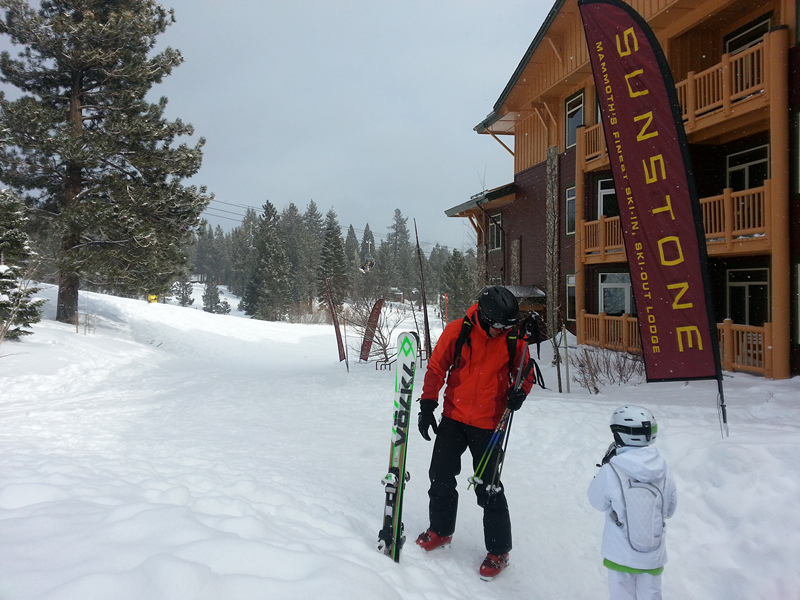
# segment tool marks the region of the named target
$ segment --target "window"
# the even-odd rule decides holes
[[[584,96],[582,91],[566,100],[565,105],[565,149],[574,146],[577,141],[577,129],[584,124],[583,111]]]
[[[633,316],[637,314],[629,273],[601,273],[599,276],[599,312],[603,312],[610,316],[620,316],[626,313]]]
[[[566,235],[574,235],[576,226],[575,219],[575,188],[572,187],[567,189],[565,193],[566,201],[566,207],[565,211],[566,217]]]
[[[732,269],[727,271],[728,293],[728,318],[732,319],[734,323],[743,325],[762,326],[769,321],[769,269]]]
[[[765,180],[769,178],[769,145],[765,145],[727,155],[727,186],[735,191],[741,191],[762,186]]]
[[[725,38],[725,53],[734,54],[741,52],[761,42],[764,36],[771,29],[771,15],[766,15],[743,27]]]
[[[488,236],[489,250],[500,250],[502,245],[501,243],[502,239],[502,213],[495,213],[497,214],[490,215],[489,222]]]
[[[568,274],[566,277],[566,321],[576,321],[576,303],[575,274]]]
[[[608,178],[598,180],[598,189],[597,193],[598,203],[598,220],[600,216],[613,217],[620,215],[617,197],[613,179]]]

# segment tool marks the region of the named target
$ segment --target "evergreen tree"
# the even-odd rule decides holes
[[[396,267],[394,261],[394,254],[392,249],[386,241],[382,241],[379,245],[375,259],[375,265],[370,272],[376,299],[382,297],[391,300],[395,300],[397,294],[401,290],[395,285],[396,279]]]
[[[176,138],[193,135],[193,128],[180,120],[168,121],[164,117],[167,99],[150,104],[146,95],[183,60],[178,51],[168,48],[151,56],[158,36],[174,21],[174,14],[150,0],[41,0],[35,10],[24,0],[0,0],[5,19],[0,24],[0,31],[23,49],[16,60],[7,52],[0,53],[0,82],[17,87],[23,95],[14,102],[0,97],[0,179],[16,190],[24,191],[40,217],[51,220],[48,226],[61,239],[54,257],[59,276],[57,320],[71,322],[78,307],[78,291],[82,281],[113,292],[134,295],[167,291],[187,260],[187,243],[209,199],[204,188],[186,187],[180,182],[199,171],[203,138],[195,146],[175,145]]]
[[[431,272],[429,278],[426,273],[426,290],[430,299],[441,296],[442,292],[442,282],[444,270],[450,256],[450,253],[447,247],[436,244],[430,253],[428,260]]]
[[[347,297],[353,300],[362,298],[363,277],[362,266],[359,254],[359,242],[352,225],[350,225],[344,243],[344,249],[346,258],[348,286],[347,287]]]
[[[245,285],[245,289],[240,308],[247,314],[261,320],[278,321],[286,317],[290,304],[289,268],[283,242],[278,226],[279,216],[271,202],[267,201],[264,206],[254,238],[254,257],[251,263],[253,269]]]
[[[418,274],[415,246],[411,244],[409,231],[407,225],[407,218],[403,217],[400,210],[396,208],[392,225],[390,226],[386,241],[392,253],[394,269],[393,285],[401,290],[406,297],[411,291],[418,287]]]
[[[228,314],[231,309],[228,302],[220,299],[219,290],[215,280],[211,279],[207,279],[202,297],[203,301],[203,311],[218,314]]]
[[[282,211],[279,223],[281,235],[283,240],[290,272],[290,297],[293,304],[299,304],[307,300],[307,292],[302,275],[307,261],[306,255],[308,250],[304,245],[303,241],[305,236],[305,225],[303,217],[294,203],[290,203],[288,207]]]
[[[377,248],[373,234],[368,223],[367,222],[362,237],[360,247],[360,257],[363,265],[370,260],[374,261],[373,255],[377,252]],[[372,265],[368,265],[370,269]]]
[[[185,279],[181,279],[173,284],[171,290],[177,301],[180,306],[184,307],[192,305],[194,301],[193,295],[193,284],[189,281]]]
[[[444,268],[442,284],[443,288],[442,292],[447,294],[447,313],[450,321],[463,317],[466,311],[475,301],[477,294],[474,283],[474,275],[470,270],[464,254],[455,248]],[[443,316],[445,312],[444,301],[442,301],[441,310]]]
[[[221,284],[227,285],[230,268],[230,257],[227,251],[226,236],[221,226],[217,225],[214,229],[212,240],[212,259],[211,263],[210,276],[214,278],[218,285]]]
[[[426,299],[428,303],[435,302],[436,296],[435,292],[432,293],[429,283],[432,277],[432,269],[429,261],[424,252],[420,249],[419,257],[417,261],[417,271],[419,284],[420,286],[419,293],[415,296],[421,307],[422,297],[422,293],[421,284],[424,282],[419,278],[420,262],[424,279]]]
[[[255,238],[258,225],[258,215],[254,209],[248,208],[240,226],[234,229],[229,236],[229,249],[231,268],[231,276],[228,282],[229,289],[232,293],[240,298],[244,296],[247,281],[255,269]]]
[[[215,244],[213,229],[204,218],[200,223],[196,236],[197,241],[194,249],[193,264],[194,271],[198,281],[206,281],[210,278],[214,278],[217,272],[218,254]]]
[[[326,215],[324,227],[323,240],[320,263],[318,269],[318,301],[327,302],[323,280],[323,275],[326,277],[334,300],[337,304],[342,304],[347,297],[348,287],[348,280],[347,259],[345,253],[341,230],[336,213],[331,208]]]
[[[347,258],[349,269],[360,267],[359,244],[355,231],[352,225],[350,224],[344,244],[345,254]]]
[[[303,256],[302,267],[297,275],[302,286],[304,301],[308,303],[309,311],[313,308],[314,301],[321,294],[324,298],[324,288],[318,284],[319,265],[322,258],[322,251],[324,240],[324,220],[315,203],[311,199],[303,216],[304,228],[302,238],[299,242],[303,250]]]
[[[0,190],[0,343],[5,339],[18,339],[33,332],[27,330],[31,325],[40,321],[41,315],[40,309],[45,300],[35,300],[30,297],[39,289],[28,285],[29,276],[32,270],[32,262],[35,258],[27,235],[24,230],[26,220],[22,201],[8,190]]]

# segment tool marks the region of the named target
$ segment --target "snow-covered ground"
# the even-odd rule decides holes
[[[52,301],[32,337],[0,348],[0,600],[355,600],[396,599],[571,600],[607,598],[604,572],[599,554],[603,516],[589,507],[585,491],[610,440],[607,424],[614,407],[626,402],[652,408],[659,422],[659,446],[675,474],[679,495],[678,511],[667,527],[670,560],[664,573],[664,598],[716,600],[800,599],[800,380],[773,382],[739,373],[725,379],[731,437],[721,438],[714,382],[671,383],[605,388],[595,397],[573,384],[571,395],[536,390],[515,417],[504,474],[515,536],[510,568],[492,583],[481,582],[476,572],[484,554],[480,515],[466,481],[470,470],[465,459],[459,522],[452,547],[426,555],[412,540],[427,524],[427,469],[432,445],[412,431],[404,519],[410,540],[398,565],[374,550],[384,497],[381,482],[388,458],[394,372],[376,370],[373,364],[339,363],[332,326],[262,322],[205,313],[196,305],[188,308],[82,293],[80,309],[91,316],[87,329],[56,323]],[[557,387],[544,345],[541,363],[550,388]],[[56,291],[46,288],[40,295],[53,299]]]

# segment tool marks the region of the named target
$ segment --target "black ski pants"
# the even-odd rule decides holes
[[[452,535],[455,530],[458,503],[457,478],[461,470],[461,457],[468,447],[473,459],[473,474],[477,467],[494,431],[472,427],[443,416],[435,440],[429,475],[430,479],[429,506],[430,528],[441,536]],[[502,482],[496,481],[499,491],[493,494],[487,493],[486,487],[501,452],[501,443],[498,443],[484,472],[484,484],[474,486],[478,505],[484,509],[483,522],[486,551],[497,555],[509,552],[512,546],[510,516]]]

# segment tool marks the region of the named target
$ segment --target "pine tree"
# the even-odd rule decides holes
[[[393,280],[393,285],[401,290],[405,297],[418,286],[417,264],[415,251],[415,247],[411,244],[409,231],[407,225],[407,218],[403,217],[400,210],[396,208],[392,225],[390,226],[386,241],[392,253],[395,270]]]
[[[185,278],[183,278],[174,283],[171,289],[173,295],[176,299],[179,305],[183,307],[189,306],[194,303],[193,292],[193,284]]]
[[[354,228],[350,224],[344,244],[345,253],[348,263],[348,270],[362,266],[359,263],[360,259],[359,254],[359,243]]]
[[[200,223],[196,235],[196,242],[193,255],[193,269],[198,281],[205,281],[213,276],[214,266],[214,237],[212,228],[204,218]]]
[[[203,311],[211,313],[217,313],[219,308],[220,302],[219,290],[215,280],[208,278],[205,283],[204,292],[202,296],[203,306]]]
[[[279,226],[285,249],[290,273],[290,296],[292,304],[296,305],[308,300],[302,275],[307,259],[306,254],[308,250],[303,243],[305,228],[303,217],[294,203],[290,203],[281,213]]]
[[[290,304],[289,266],[284,249],[284,243],[278,227],[279,215],[271,202],[267,201],[264,205],[254,237],[254,255],[251,264],[253,269],[245,285],[245,290],[240,307],[247,314],[257,319],[273,321],[282,320],[286,317]]]
[[[447,247],[436,244],[430,253],[428,260],[431,272],[429,278],[426,272],[426,289],[429,299],[441,296],[442,292],[442,279],[445,266],[450,256],[450,253]]]
[[[375,239],[368,223],[367,222],[362,237],[360,247],[360,257],[363,265],[370,259],[374,262],[373,254],[377,252],[377,247],[375,243]]]
[[[254,209],[248,208],[240,226],[232,231],[230,237],[230,247],[231,277],[228,283],[229,289],[232,293],[240,298],[244,296],[247,282],[255,269],[255,237],[258,224],[258,215]]]
[[[322,249],[324,241],[324,220],[315,203],[311,199],[303,216],[304,230],[300,244],[303,249],[303,256],[302,267],[298,275],[303,289],[304,301],[308,303],[309,312],[313,308],[314,300],[320,296],[324,296],[324,288],[318,284],[318,275],[320,262],[322,258]]]
[[[394,300],[399,288],[395,285],[396,281],[396,267],[394,261],[394,254],[392,249],[386,241],[382,241],[379,245],[376,255],[374,268],[370,271],[376,298],[382,297],[387,299]]]
[[[326,215],[324,227],[323,242],[317,280],[319,293],[318,298],[319,302],[326,302],[323,275],[327,278],[334,300],[338,304],[342,304],[347,297],[348,285],[347,261],[340,227],[336,213],[331,208]]]
[[[40,321],[41,315],[40,309],[45,300],[35,300],[30,297],[39,289],[28,285],[28,278],[32,270],[32,263],[36,256],[31,249],[28,237],[24,231],[25,219],[23,202],[8,190],[0,190],[0,343],[5,339],[18,339],[33,332],[27,330],[31,325]]]
[[[474,278],[464,254],[458,250],[454,249],[444,269],[443,276],[443,293],[447,293],[447,309],[448,317],[451,321],[463,316],[468,308],[474,303],[477,292],[474,283]],[[445,314],[445,308],[442,303],[441,308],[442,314]]]
[[[209,198],[204,188],[186,187],[181,182],[199,171],[203,138],[192,146],[174,144],[178,138],[193,135],[193,128],[180,120],[165,120],[166,98],[150,104],[146,95],[183,60],[178,51],[168,48],[151,56],[157,38],[174,20],[174,13],[149,0],[41,0],[36,11],[24,0],[0,0],[5,18],[0,24],[0,31],[23,48],[17,60],[5,51],[0,56],[0,81],[18,88],[23,95],[13,102],[0,97],[0,180],[26,195],[60,240],[54,259],[60,277],[56,319],[70,323],[77,311],[80,282],[121,294],[137,295],[167,291],[187,260],[187,243]]]

